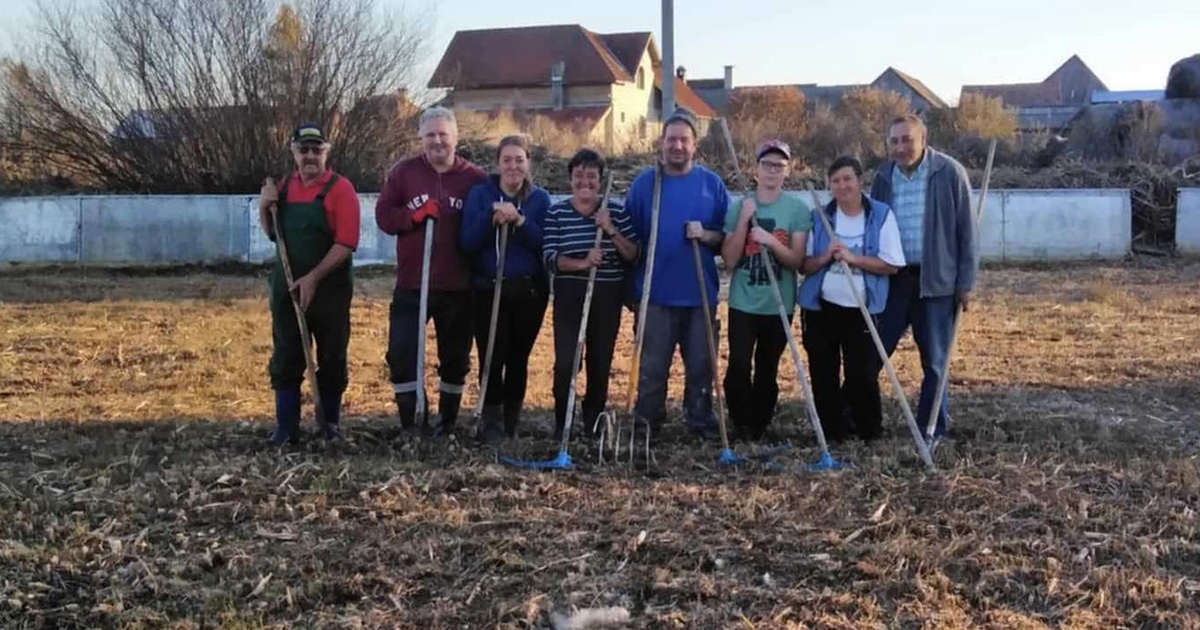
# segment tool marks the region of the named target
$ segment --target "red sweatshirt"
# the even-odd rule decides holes
[[[464,290],[469,288],[469,265],[457,246],[457,239],[464,202],[471,187],[486,180],[486,171],[457,155],[451,170],[439,174],[423,155],[400,160],[389,172],[375,208],[376,223],[383,232],[397,236],[397,288],[419,290],[424,246],[424,229],[411,221],[412,213],[429,199],[436,199],[440,207],[440,218],[434,222],[434,237],[431,257],[430,290]]]

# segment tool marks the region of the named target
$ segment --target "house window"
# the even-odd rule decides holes
[[[623,124],[624,123],[626,119],[625,112],[621,112],[620,116],[620,120]]]
[[[641,90],[645,90],[645,76],[643,68],[639,67],[637,71],[636,78],[637,89]]]

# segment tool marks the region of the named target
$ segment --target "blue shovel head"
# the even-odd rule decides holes
[[[820,472],[842,470],[847,466],[836,460],[826,451],[816,463],[806,466],[806,469],[811,472]]]
[[[499,456],[499,461],[503,464],[515,467],[521,468],[541,470],[568,470],[573,468],[573,463],[567,451],[561,450],[553,460],[545,461],[527,461],[519,460],[503,456]]]
[[[718,460],[719,465],[736,465],[745,462],[745,459],[737,455],[730,449],[727,448],[722,450]]]

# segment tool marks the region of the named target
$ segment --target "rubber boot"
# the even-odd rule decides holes
[[[273,446],[283,446],[284,444],[297,442],[299,438],[300,406],[300,385],[275,390],[276,424],[270,440]]]
[[[510,438],[515,438],[517,427],[520,421],[522,407],[522,403],[517,403],[505,402],[503,410],[503,427],[504,435]],[[558,432],[560,437],[562,432]]]
[[[459,412],[461,400],[461,394],[453,394],[442,391],[439,395],[439,416],[437,420],[431,428],[430,433],[432,437],[445,437],[450,435],[456,425],[457,417]]]
[[[479,427],[478,427],[475,438],[478,442],[485,443],[494,443],[503,439],[504,435],[503,421],[502,417],[503,411],[501,405],[485,405],[483,409]]]
[[[395,400],[397,405],[401,428],[406,431],[411,430],[415,427],[416,397],[415,392],[413,393],[395,394]]]
[[[323,419],[325,424],[323,434],[324,439],[331,441],[341,439],[340,425],[342,392],[335,390],[322,388],[321,393],[321,399],[323,415]]]

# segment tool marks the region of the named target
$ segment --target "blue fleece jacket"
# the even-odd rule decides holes
[[[511,202],[526,219],[522,226],[513,228],[508,240],[504,278],[533,277],[545,281],[542,261],[543,221],[551,200],[546,190],[536,186],[529,186],[526,192],[515,197],[508,196],[500,189],[498,175],[493,174],[484,182],[473,187],[467,197],[459,233],[459,245],[469,259],[472,285],[479,288],[492,286],[496,276],[498,243],[496,226],[492,225],[493,204],[499,201]]]
[[[722,231],[730,201],[726,187],[719,176],[702,166],[696,165],[685,175],[663,175],[658,236],[656,246],[650,302],[659,306],[682,307],[701,307],[691,241],[686,239],[685,224],[689,221],[700,221],[707,230]],[[635,230],[642,243],[649,244],[653,208],[654,168],[647,168],[635,179],[627,195],[625,207],[633,221]],[[714,258],[717,252],[701,244],[702,266],[710,305],[716,306],[719,290],[719,278]],[[645,271],[646,244],[634,274],[634,296],[640,299]]]

